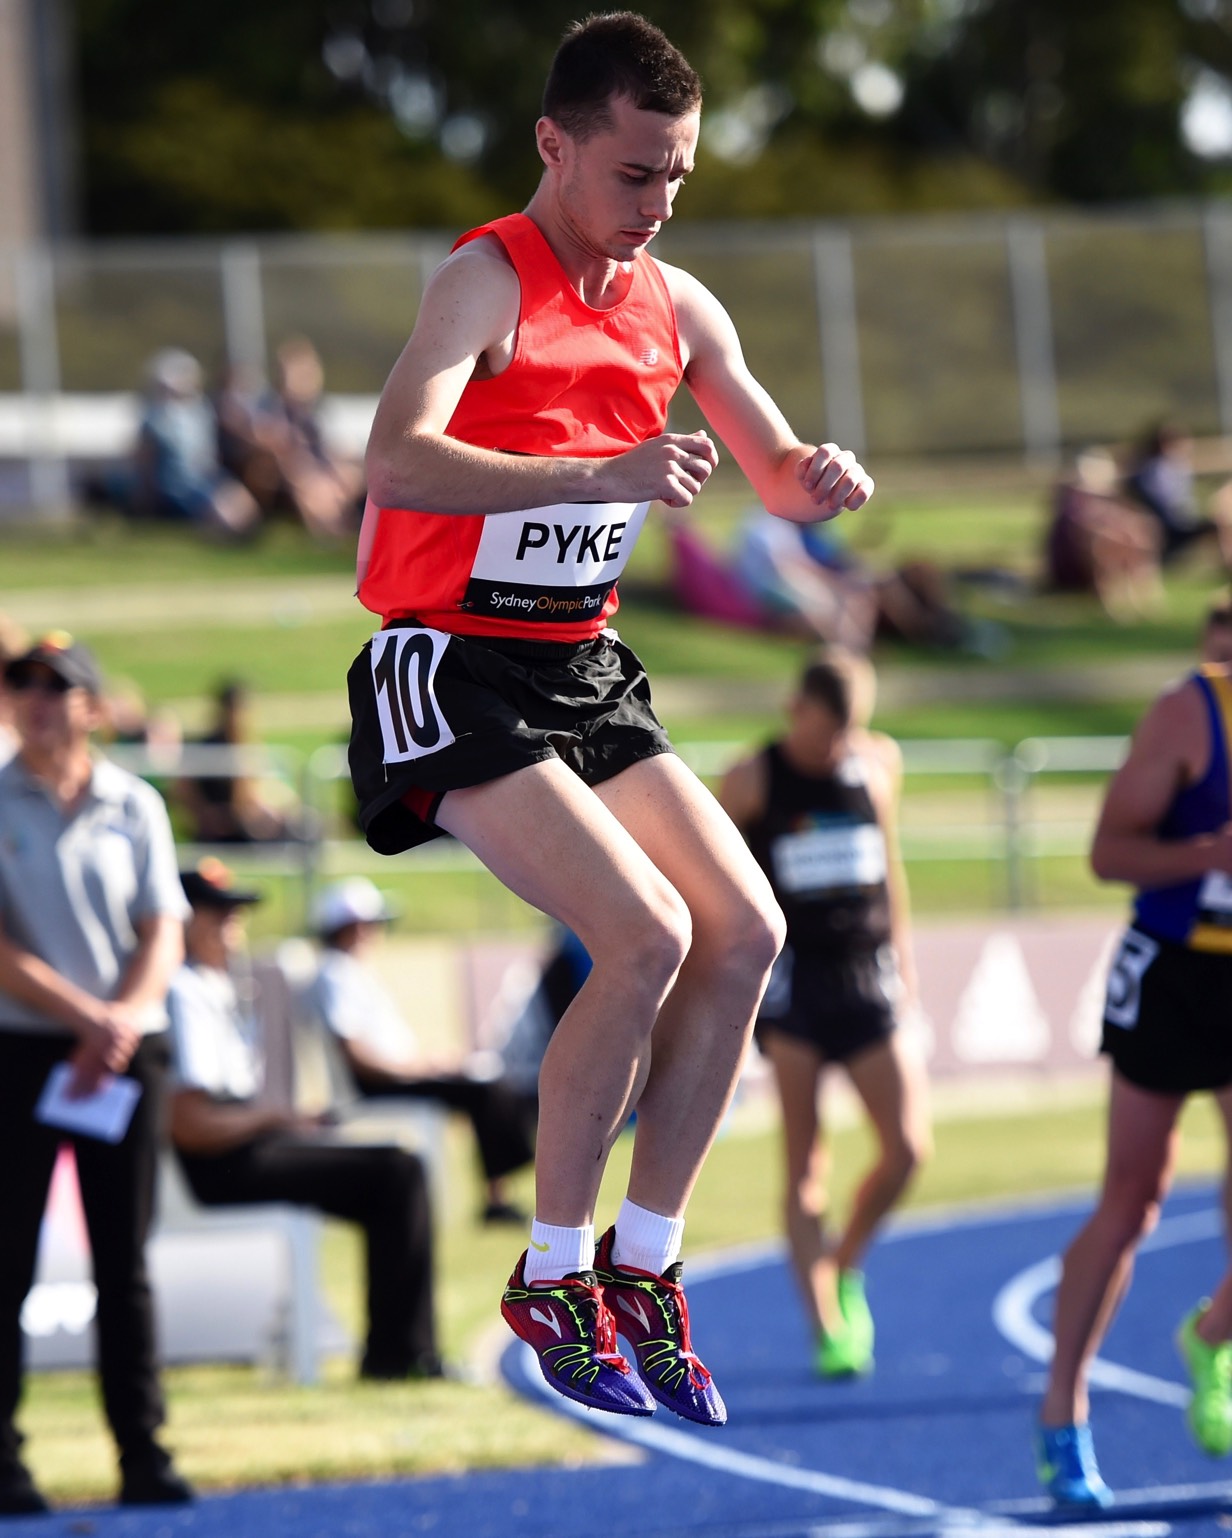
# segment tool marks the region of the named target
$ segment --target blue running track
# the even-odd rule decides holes
[[[186,1510],[61,1512],[47,1518],[0,1520],[0,1538],[181,1538],[576,1538],[926,1538],[1004,1538],[1058,1522],[1035,1487],[1030,1438],[1050,1342],[1048,1327],[1059,1256],[1084,1215],[1084,1203],[901,1223],[879,1243],[868,1265],[869,1298],[878,1324],[877,1370],[869,1379],[828,1385],[812,1376],[809,1339],[781,1250],[733,1253],[687,1270],[694,1338],[723,1391],[732,1419],[718,1432],[692,1427],[661,1410],[650,1421],[612,1417],[575,1408],[546,1388],[528,1348],[512,1341],[501,1368],[515,1389],[629,1444],[632,1462],[574,1470],[505,1472],[205,1498]],[[1221,1275],[1225,1256],[1217,1192],[1191,1189],[1171,1199],[1159,1229],[1142,1251],[1132,1290],[1096,1367],[1092,1417],[1101,1466],[1118,1500],[1097,1519],[1064,1524],[1094,1538],[1225,1538],[1232,1525],[1232,1463],[1207,1460],[1189,1441],[1181,1415],[1187,1396],[1172,1337],[1179,1317]]]

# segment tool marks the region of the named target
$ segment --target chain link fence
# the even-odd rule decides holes
[[[1232,431],[1232,208],[1215,202],[1157,205],[1097,213],[1046,211],[958,217],[881,218],[843,223],[759,223],[670,225],[656,241],[657,255],[695,271],[733,313],[751,364],[803,435],[823,434],[875,457],[1018,456],[1044,467],[1083,442],[1123,440],[1155,416],[1177,416],[1201,435]],[[29,465],[30,501],[50,507],[67,492],[66,461],[115,440],[134,418],[144,361],[161,346],[185,346],[213,373],[235,364],[263,366],[283,336],[306,333],[322,353],[330,396],[351,408],[339,416],[358,434],[413,323],[424,281],[449,246],[446,235],[423,234],[84,244],[19,249],[0,245],[0,458]],[[696,412],[682,393],[675,426],[697,425]]]

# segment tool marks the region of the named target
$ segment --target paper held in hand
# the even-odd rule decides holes
[[[135,1079],[104,1075],[95,1091],[87,1096],[71,1097],[68,1092],[73,1076],[71,1064],[64,1062],[56,1065],[51,1071],[35,1109],[35,1118],[45,1124],[117,1144],[126,1132],[143,1088]]]

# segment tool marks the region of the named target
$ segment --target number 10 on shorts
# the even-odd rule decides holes
[[[413,761],[450,745],[456,738],[439,709],[434,687],[436,668],[451,638],[446,633],[425,629],[394,629],[378,632],[371,641],[372,674],[386,764]]]

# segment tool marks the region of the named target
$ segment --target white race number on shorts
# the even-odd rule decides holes
[[[374,689],[383,742],[383,758],[385,763],[402,763],[417,760],[452,744],[456,737],[440,709],[434,686],[436,671],[451,636],[433,629],[393,629],[380,631],[372,638],[370,655]]]
[[[1110,966],[1107,986],[1104,1017],[1109,1024],[1125,1029],[1132,1029],[1137,1025],[1140,1007],[1142,978],[1159,953],[1159,946],[1155,941],[1133,929],[1128,929]]]

